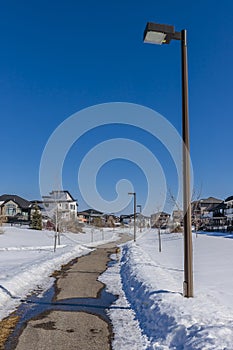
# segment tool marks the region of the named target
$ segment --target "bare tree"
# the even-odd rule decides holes
[[[157,212],[154,214],[155,216],[154,226],[158,229],[158,236],[159,248],[159,252],[163,251],[162,250],[161,230],[162,226],[167,225],[167,216],[164,215],[166,214],[162,212],[162,206],[160,205],[159,204],[156,208]]]
[[[191,207],[192,219],[192,223],[195,227],[196,232],[197,231],[199,227],[200,223],[200,217],[198,209],[202,190],[202,185],[199,190],[195,188],[193,190],[191,198]],[[172,205],[176,207],[178,212],[183,216],[183,213],[182,206],[175,197],[170,189],[168,190],[169,194],[169,197],[172,204]],[[182,224],[182,223],[183,222],[179,223]]]

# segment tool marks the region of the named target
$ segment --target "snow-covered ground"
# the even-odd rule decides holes
[[[89,253],[91,251],[89,247],[93,247],[106,242],[118,239],[117,232],[106,228],[102,231],[95,229],[94,231],[85,227],[85,233],[78,234],[66,233],[61,233],[61,245],[57,245],[56,251],[54,253],[54,231],[39,231],[23,228],[6,226],[0,229],[4,231],[0,236],[0,319],[4,318],[20,304],[20,300],[33,290],[39,288],[44,290],[50,287],[54,280],[50,276],[54,271],[75,258]]]
[[[152,349],[233,349],[233,275],[232,271],[233,259],[233,235],[215,236],[201,234],[197,237],[193,234],[194,260],[194,282],[195,298],[186,298],[182,297],[183,272],[183,239],[182,234],[162,234],[162,252],[158,253],[158,240],[156,230],[151,230],[143,234],[137,241],[126,244],[122,249],[121,261],[109,269],[102,275],[101,280],[105,282],[112,293],[118,293],[120,297],[110,311],[110,316],[113,322],[115,335],[114,344],[114,349],[133,349],[137,350]]]
[[[113,342],[113,350],[190,349],[233,349],[233,280],[232,276],[233,256],[233,235],[218,236],[201,234],[197,237],[193,234],[194,262],[194,298],[186,298],[182,297],[183,273],[183,239],[182,234],[162,234],[162,252],[158,253],[158,239],[156,230],[146,230],[138,237],[136,243],[130,242],[122,246],[121,258],[115,256],[116,261],[99,279],[106,284],[109,291],[120,296],[110,309],[109,314],[112,320],[115,336]],[[0,234],[0,318],[4,317],[20,303],[20,299],[38,286],[44,289],[50,286],[53,281],[49,276],[53,271],[74,258],[88,253],[93,246],[118,238],[118,229],[105,231],[95,230],[94,233],[87,229],[85,234],[61,234],[61,245],[53,253],[54,233],[47,231],[35,231],[21,228],[5,227],[4,234]]]

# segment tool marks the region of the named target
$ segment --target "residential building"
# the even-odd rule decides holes
[[[225,213],[226,211],[227,205],[223,202],[217,205],[218,206],[213,206],[209,211],[209,221],[207,225],[206,224],[206,229],[211,231],[214,230],[226,230],[227,228],[227,217]]]
[[[78,220],[81,222],[85,223],[92,224],[96,219],[101,218],[101,219],[103,222],[104,225],[104,221],[105,221],[103,217],[103,213],[97,210],[93,209],[88,209],[81,212],[78,212]]]
[[[151,215],[151,227],[154,228],[158,227],[159,228],[165,228],[169,222],[170,218],[170,214],[169,214],[165,212],[158,212]]]
[[[209,198],[204,198],[196,201],[192,201],[191,206],[192,224],[194,225],[196,230],[197,230],[202,227],[204,227],[208,225],[212,216],[212,210],[219,205],[222,201],[223,200],[212,197],[207,197]]]
[[[59,215],[59,220],[67,220],[76,219],[77,217],[78,205],[77,201],[73,198],[69,191],[65,190],[54,190],[47,196],[42,196],[42,200],[40,204],[43,208],[43,214],[47,214],[47,216],[51,217],[55,215]]]
[[[174,210],[172,214],[172,220],[176,227],[177,226],[183,226],[183,211],[181,210]]]
[[[227,219],[227,224],[229,227],[233,227],[233,196],[230,196],[226,198],[224,202],[226,206],[225,210],[225,214]]]
[[[31,216],[35,208],[36,204],[21,197],[17,195],[13,194],[13,195],[9,194],[5,194],[0,196],[0,216],[5,217],[8,223],[29,223],[31,219]]]

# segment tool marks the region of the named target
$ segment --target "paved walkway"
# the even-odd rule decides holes
[[[111,326],[105,321],[98,316],[82,312],[58,311],[51,311],[51,312],[41,315],[35,320],[30,320],[20,336],[16,349],[19,350],[62,350],[66,349],[83,350],[107,350],[111,349]],[[109,255],[115,252],[117,244],[127,242],[130,238],[127,236],[123,236],[120,241],[106,244],[101,246],[91,253],[78,259],[77,263],[73,264],[67,268],[58,273],[56,284],[56,292],[55,301],[74,298],[97,298],[99,293],[103,287],[103,284],[97,280],[98,276],[105,271],[109,260]]]

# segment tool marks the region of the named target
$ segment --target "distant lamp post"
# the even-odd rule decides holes
[[[141,214],[142,209],[142,205],[137,205],[138,209],[139,207],[140,219],[140,223],[139,221],[140,229],[140,234],[142,231],[142,221],[141,223],[142,219]]]
[[[134,242],[136,242],[136,193],[134,192],[129,192],[128,195],[133,195],[134,197]]]
[[[193,267],[192,244],[191,215],[190,190],[190,167],[189,152],[190,148],[189,141],[189,127],[188,104],[188,75],[187,52],[187,31],[183,30],[180,32],[175,32],[174,26],[154,23],[148,22],[144,32],[144,42],[156,44],[169,44],[171,40],[180,40],[181,42],[182,79],[182,126],[183,148],[183,200],[184,222],[184,272],[183,295],[186,297],[193,297]]]

